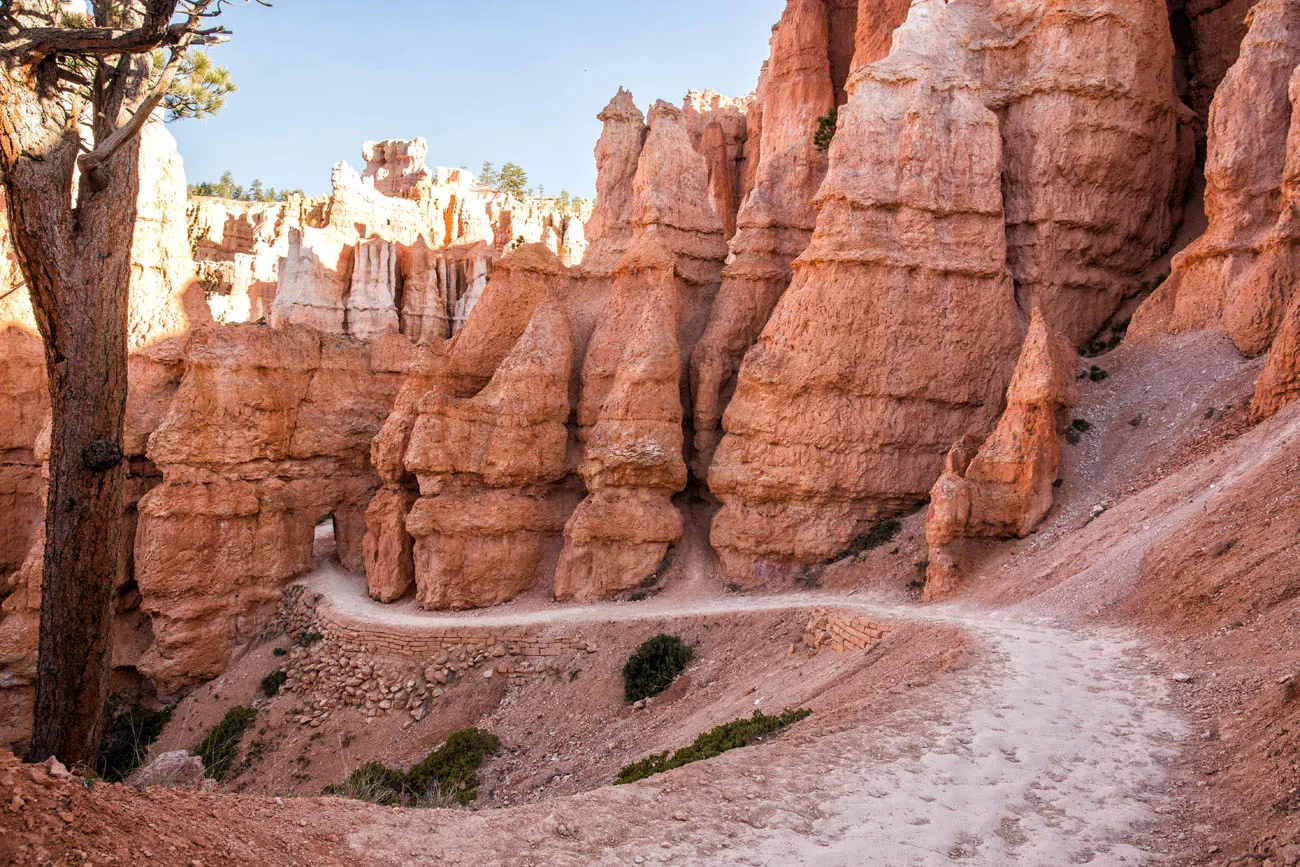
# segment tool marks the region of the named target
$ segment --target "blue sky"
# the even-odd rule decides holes
[[[643,111],[656,97],[678,102],[688,89],[709,87],[731,96],[752,91],[785,0],[659,0],[647,3],[612,0],[386,0],[274,0],[273,9],[236,1],[223,18],[236,33],[230,43],[213,49],[214,60],[229,68],[239,88],[216,118],[174,123],[189,181],[214,180],[227,168],[244,185],[256,177],[269,186],[327,193],[331,166],[341,159],[360,167],[360,144],[367,139],[426,137],[432,165],[467,166],[476,171],[484,160],[519,163],[550,193],[593,194],[595,175],[593,148],[601,130],[595,116],[621,84],[632,91]]]

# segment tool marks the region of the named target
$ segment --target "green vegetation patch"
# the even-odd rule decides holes
[[[778,716],[768,716],[756,710],[751,718],[741,718],[719,726],[698,736],[692,744],[670,754],[666,752],[650,756],[623,767],[615,781],[616,785],[626,784],[691,763],[712,758],[728,751],[750,745],[761,739],[809,716],[811,711],[803,709],[785,711]]]
[[[474,727],[452,733],[443,745],[405,772],[391,769],[378,762],[371,762],[357,768],[344,783],[325,787],[323,794],[340,796],[386,805],[442,807],[473,802],[477,795],[477,772],[485,760],[500,749],[499,737]]]
[[[623,670],[625,697],[628,702],[635,702],[662,693],[686,667],[694,656],[694,651],[677,636],[659,634],[641,644],[629,658]]]
[[[117,693],[110,698],[106,710],[106,723],[95,770],[100,778],[110,783],[123,781],[140,766],[151,744],[157,740],[172,714],[172,708],[157,710],[145,708],[136,698],[124,693]]]
[[[203,763],[207,776],[218,781],[224,781],[237,755],[239,743],[245,730],[255,717],[257,712],[254,708],[247,706],[236,706],[227,711],[224,717],[192,752],[200,757]]]
[[[260,685],[265,696],[269,698],[278,694],[281,688],[287,680],[287,672],[283,670],[276,670],[263,678]]]
[[[814,147],[820,151],[827,151],[830,147],[837,129],[838,119],[838,108],[834,107],[825,115],[817,119],[818,126],[814,136]]]

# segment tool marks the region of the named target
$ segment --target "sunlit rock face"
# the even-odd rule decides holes
[[[286,202],[260,203],[196,197],[189,202],[189,221],[200,274],[215,318],[224,323],[268,321],[274,326],[303,325],[320,331],[366,339],[397,331],[424,343],[449,338],[463,325],[491,275],[495,260],[507,249],[529,243],[543,243],[568,267],[582,263],[587,245],[583,222],[593,210],[589,200],[529,197],[522,201],[482,184],[468,170],[426,166],[427,142],[417,139],[368,142],[361,148],[366,167],[359,173],[343,162],[333,168],[330,196],[318,198],[290,197]]]
[[[724,502],[711,534],[729,579],[745,583],[768,582],[796,566],[837,554],[869,522],[923,503],[953,440],[993,428],[1031,308],[1077,346],[1090,338],[1141,285],[1142,272],[1166,250],[1177,224],[1194,146],[1172,78],[1173,45],[1165,5],[1125,0],[1068,9],[1037,2],[913,3],[886,56],[851,73],[826,176],[816,196],[816,227],[807,250],[794,262],[795,277],[741,367],[709,474],[710,490]]]
[[[324,519],[332,521],[339,557],[346,568],[362,571],[366,508],[380,481],[369,461],[370,443],[391,410],[411,355],[411,343],[399,335],[364,343],[298,326],[209,326],[193,334],[180,387],[165,418],[150,438],[147,453],[163,480],[140,501],[140,525],[135,544],[135,573],[144,612],[151,617],[153,641],[137,667],[156,683],[169,689],[207,679],[223,671],[234,642],[252,636],[273,612],[285,584],[310,570],[315,527]]]
[[[535,589],[564,598],[604,598],[637,586],[658,571],[670,547],[682,535],[683,519],[671,498],[686,486],[687,358],[705,328],[727,253],[724,225],[714,206],[730,200],[716,173],[735,171],[740,113],[735,102],[700,97],[685,110],[661,101],[643,115],[624,91],[601,114],[606,129],[597,150],[602,196],[587,228],[591,244],[581,267],[570,267],[546,245],[525,245],[504,254],[461,330],[413,372],[375,447],[386,487],[370,506],[368,581],[373,597],[395,599],[413,584],[419,604],[432,608],[466,608],[503,602]],[[703,146],[708,126],[729,122],[733,141],[724,137],[715,153]]]
[[[731,249],[718,296],[705,333],[691,356],[692,393],[694,400],[694,473],[705,478],[722,430],[722,415],[734,391],[741,360],[756,340],[792,278],[791,262],[808,247],[816,221],[814,199],[828,168],[828,154],[814,144],[819,121],[846,98],[844,89],[850,66],[869,63],[886,55],[892,34],[906,13],[907,3],[869,4],[870,10],[858,11],[856,3],[828,3],[824,0],[791,0],[773,34],[770,55],[749,114],[751,143],[756,146],[745,168],[754,170],[728,238]]]
[[[1061,461],[1061,412],[1079,401],[1076,379],[1078,355],[1068,340],[1048,328],[1041,312],[1036,309],[1006,396],[1006,408],[992,434],[982,442],[969,435],[951,446],[943,473],[932,489],[926,524],[926,536],[930,551],[925,598],[939,599],[956,591],[960,579],[948,550],[955,541],[968,538],[1007,538],[1028,536],[1050,510]]]

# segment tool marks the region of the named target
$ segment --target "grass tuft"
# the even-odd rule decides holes
[[[494,734],[475,728],[454,732],[443,745],[405,772],[391,769],[378,762],[364,764],[351,773],[344,783],[325,787],[323,794],[341,796],[383,805],[417,807],[445,807],[468,804],[477,797],[477,771],[484,761],[500,749],[500,741]]]
[[[741,718],[719,726],[698,736],[693,743],[670,754],[666,752],[650,756],[621,768],[614,785],[626,784],[698,761],[709,759],[728,751],[750,745],[761,739],[811,715],[808,709],[785,710],[780,716],[768,716],[756,710],[751,718]]]
[[[155,710],[146,708],[135,698],[123,693],[116,693],[109,700],[106,710],[107,719],[96,765],[96,773],[103,780],[111,783],[123,781],[140,766],[151,744],[158,738],[171,716],[172,707]]]
[[[227,711],[224,717],[192,752],[200,757],[203,763],[207,776],[218,781],[224,781],[238,752],[239,743],[245,730],[255,717],[257,712],[254,708],[247,706],[236,706]]]
[[[276,670],[263,678],[260,685],[262,691],[266,697],[270,698],[278,694],[281,688],[287,680],[287,672],[283,670]]]

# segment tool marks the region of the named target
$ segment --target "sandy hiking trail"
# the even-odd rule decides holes
[[[921,607],[875,603],[858,596],[815,593],[564,606],[502,612],[439,614],[371,603],[353,575],[325,566],[307,582],[331,617],[420,630],[459,626],[554,625],[831,607],[893,619],[950,624],[963,629],[983,650],[977,665],[942,682],[942,698],[895,713],[881,725],[812,734],[796,727],[776,741],[731,753],[629,786],[608,787],[527,806],[477,812],[387,811],[375,822],[351,827],[345,839],[368,863],[500,865],[677,864],[939,865],[955,862],[980,865],[1135,864],[1173,863],[1174,836],[1161,819],[1173,811],[1163,766],[1176,755],[1187,728],[1168,705],[1168,672],[1155,673],[1132,637],[1107,629],[1070,630],[1008,611],[991,613],[958,606]]]

